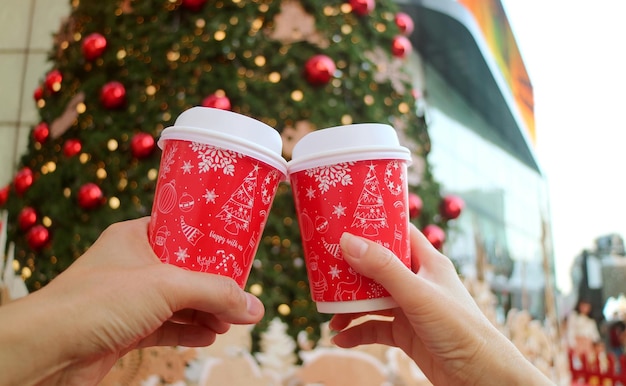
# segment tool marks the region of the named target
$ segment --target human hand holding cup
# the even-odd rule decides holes
[[[392,126],[381,124],[355,124],[324,129],[308,134],[297,143],[293,150],[292,160],[288,164],[288,172],[296,205],[312,299],[320,313],[341,313],[366,312],[397,307],[396,303],[380,284],[355,272],[343,258],[339,243],[342,233],[347,232],[373,240],[391,250],[406,266],[410,268],[407,167],[411,160],[409,150],[399,145],[398,137]]]
[[[286,180],[286,161],[281,157],[282,145],[280,135],[271,127],[255,119],[229,111],[202,107],[194,107],[183,112],[177,119],[174,126],[166,128],[162,133],[158,144],[163,150],[149,228],[149,239],[155,253],[162,262],[176,265],[186,269],[232,277],[243,289],[247,280],[279,182]]]

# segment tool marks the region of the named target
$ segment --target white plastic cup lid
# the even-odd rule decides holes
[[[288,164],[288,169],[290,173],[321,166],[344,162],[378,159],[397,159],[404,160],[411,164],[411,154],[409,149],[400,145],[395,129],[390,125],[375,123],[361,123],[327,128],[315,131],[304,136],[294,147],[291,160]]]
[[[162,131],[158,144],[162,150],[165,140],[182,140],[203,143],[236,151],[264,162],[274,167],[286,175],[286,162],[282,155],[282,141],[279,133],[273,128],[258,120],[241,114],[219,109],[204,107],[192,107],[179,115],[173,126],[169,127]]]

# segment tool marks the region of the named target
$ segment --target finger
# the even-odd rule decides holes
[[[101,257],[94,259],[78,259],[72,266],[81,266],[85,264],[91,266],[104,264],[109,265],[114,261],[116,265],[135,266],[146,264],[147,262],[154,264],[161,263],[158,257],[154,253],[149,243],[147,235],[148,231],[149,217],[142,218],[115,223],[106,228],[86,253],[87,254],[94,254]],[[133,259],[122,258],[126,256],[134,256]]]
[[[413,224],[410,224],[409,229],[412,264],[416,273],[418,271],[415,268],[420,266],[424,267],[427,272],[436,274],[437,275],[445,274],[446,275],[451,274],[456,277],[457,274],[449,258],[444,255],[431,244],[423,233],[416,228]]]
[[[209,328],[219,334],[227,332],[230,326],[230,324],[217,319],[215,315],[191,309],[186,309],[174,313],[170,320],[170,321],[178,323],[196,325]]]
[[[344,260],[358,272],[376,281],[382,285],[401,306],[414,302],[415,294],[420,292],[421,285],[415,274],[403,264],[401,260],[394,255],[390,250],[372,241],[345,232],[340,239]]]
[[[349,326],[353,320],[364,314],[335,314],[331,319],[329,323],[329,328],[334,331],[340,331],[344,329]]]
[[[329,323],[329,328],[334,331],[338,331],[342,330],[347,327],[355,320],[363,316],[368,315],[391,316],[393,315],[393,309],[386,309],[388,310],[383,310],[371,312],[352,313],[342,314],[337,314],[332,317]]]
[[[259,299],[241,289],[233,279],[218,275],[184,270],[177,267],[164,264],[155,266],[153,270],[160,285],[157,287],[168,302],[172,311],[176,312],[186,309],[193,309],[213,315],[222,322],[240,324],[251,324],[260,321],[264,313],[264,307]]]
[[[392,323],[389,321],[371,320],[347,329],[340,332],[332,338],[332,342],[340,347],[349,348],[360,345],[378,343],[390,346],[396,346],[392,333]]]
[[[142,348],[156,346],[174,346],[197,347],[202,347],[210,345],[215,342],[217,336],[216,332],[209,328],[195,325],[180,324],[180,323],[165,322],[161,327],[143,339],[137,344],[136,348]]]

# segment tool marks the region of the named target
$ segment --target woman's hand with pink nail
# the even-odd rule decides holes
[[[369,320],[357,325],[351,322],[364,314],[337,314],[331,319],[330,328],[339,331],[332,341],[339,346],[348,348],[364,344],[378,343],[398,347],[413,359],[434,385],[548,385],[552,383],[522,355],[510,341],[484,316],[461,281],[451,261],[432,246],[416,227],[411,226],[410,239],[413,271],[408,269],[391,251],[372,241],[346,233],[341,237],[341,246],[345,260],[358,272],[375,280],[384,286],[398,304],[398,308],[376,313],[391,316],[382,320]]]

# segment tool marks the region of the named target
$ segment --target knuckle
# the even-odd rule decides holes
[[[453,263],[449,258],[445,256],[440,254],[438,259],[440,268],[443,270],[455,272],[456,274],[456,268]]]
[[[376,265],[376,269],[381,271],[385,271],[393,268],[395,264],[397,259],[398,259],[392,251],[379,245],[376,245],[376,255],[373,261]]]

